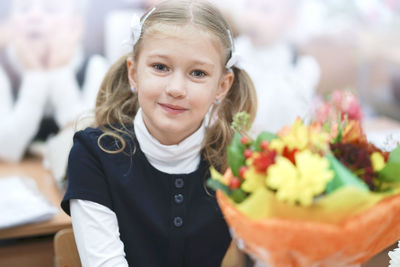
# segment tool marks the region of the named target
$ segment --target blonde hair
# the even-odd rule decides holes
[[[168,30],[168,26],[180,26],[193,25],[216,40],[221,44],[223,55],[223,67],[229,59],[233,50],[229,34],[230,28],[219,11],[212,5],[204,1],[176,0],[167,0],[160,3],[145,21],[142,30],[142,34],[135,46],[132,54],[126,55],[112,65],[102,84],[96,101],[95,118],[96,126],[102,128],[104,132],[99,138],[98,143],[103,150],[110,153],[118,153],[124,150],[126,143],[122,135],[130,134],[126,126],[131,124],[139,107],[137,95],[132,92],[130,88],[126,63],[127,58],[131,57],[136,60],[143,44],[143,36],[148,33]],[[202,156],[219,171],[223,171],[227,168],[226,149],[233,137],[234,131],[230,126],[236,112],[247,111],[251,116],[253,122],[257,107],[256,93],[252,82],[246,72],[236,67],[232,67],[235,77],[231,88],[219,105],[213,105],[211,112],[211,118],[216,117],[216,120],[211,120],[211,125],[208,125],[202,148]],[[111,152],[102,147],[100,141],[105,136],[111,136],[117,139],[122,146],[117,150]],[[123,125],[121,127],[115,125]]]

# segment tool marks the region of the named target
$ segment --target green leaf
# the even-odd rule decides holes
[[[325,122],[322,127],[324,130],[324,131],[329,132],[330,132],[331,128],[331,123],[329,122]]]
[[[231,146],[233,146],[245,149],[245,145],[241,143],[241,139],[242,135],[238,132],[235,132],[234,136],[230,145]]]
[[[232,171],[235,176],[238,177],[239,175],[239,168],[245,164],[244,150],[247,149],[245,145],[241,143],[240,138],[241,140],[241,136],[239,133],[235,132],[235,134],[231,144],[227,149],[227,156],[228,164]]]
[[[261,149],[260,145],[262,141],[269,141],[269,142],[277,138],[278,138],[278,136],[270,132],[262,131],[257,137],[256,141],[252,144],[251,149],[254,151],[261,151]]]
[[[399,146],[390,153],[388,161],[384,168],[378,173],[378,179],[381,181],[390,183],[395,182],[400,182],[400,146]]]
[[[337,135],[333,141],[334,144],[340,142],[342,142],[341,141],[343,137],[343,131],[345,128],[347,124],[347,118],[346,116],[344,121],[341,120],[341,112],[339,112],[337,122],[338,127],[338,131]]]
[[[229,167],[230,167],[234,175],[234,176],[239,177],[239,168],[244,165],[245,165],[245,158],[243,154],[243,151],[237,147],[233,147],[232,146],[228,147],[227,155]]]
[[[359,188],[366,191],[370,191],[368,187],[361,179],[356,176],[347,168],[341,163],[332,155],[328,155],[325,157],[329,160],[330,164],[330,168],[334,171],[334,178],[327,184],[326,191],[328,193],[330,193],[341,187],[346,186],[351,186]]]
[[[207,180],[206,184],[207,186],[215,191],[220,190],[222,191],[229,196],[231,193],[231,191],[228,186],[224,184],[218,180],[211,178]]]
[[[389,156],[388,163],[392,163],[397,162],[395,163],[400,163],[400,145],[392,151]]]
[[[388,160],[388,162],[384,168],[378,173],[378,179],[384,182],[390,182],[388,183],[395,182],[400,182],[400,161],[398,162],[389,162]]]
[[[236,190],[232,190],[230,196],[236,203],[240,203],[245,199],[247,195],[246,194],[243,190],[239,189],[234,189]]]

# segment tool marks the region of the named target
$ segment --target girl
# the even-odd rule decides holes
[[[226,148],[233,135],[233,131],[230,127],[234,114],[240,111],[248,111],[254,118],[256,106],[255,91],[247,75],[235,66],[235,55],[229,27],[217,10],[208,3],[188,0],[167,0],[154,8],[132,27],[133,53],[121,59],[111,67],[100,89],[96,106],[96,128],[89,128],[75,134],[73,147],[70,153],[68,171],[69,185],[61,205],[66,212],[71,215],[77,244],[83,266],[219,266],[231,240],[229,232],[218,206],[214,195],[209,193],[204,186],[211,165],[221,171],[226,169]]]

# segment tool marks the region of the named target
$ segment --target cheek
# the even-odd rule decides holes
[[[139,98],[139,100],[142,99],[157,99],[163,93],[164,89],[165,88],[162,80],[152,77],[148,78],[144,77],[138,81],[136,90],[137,90]]]
[[[192,92],[189,96],[190,99],[193,105],[199,108],[199,109],[207,111],[209,107],[215,100],[216,92],[217,92],[216,88],[214,84],[210,84],[209,86],[200,86],[190,91]],[[214,88],[211,91],[210,88]]]

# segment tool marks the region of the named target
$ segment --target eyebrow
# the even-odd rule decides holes
[[[191,64],[196,65],[200,65],[209,67],[213,69],[215,68],[215,64],[199,60],[195,60],[191,61]],[[161,58],[166,60],[170,59],[167,55],[157,54],[151,54],[147,57],[151,59],[154,58]]]

